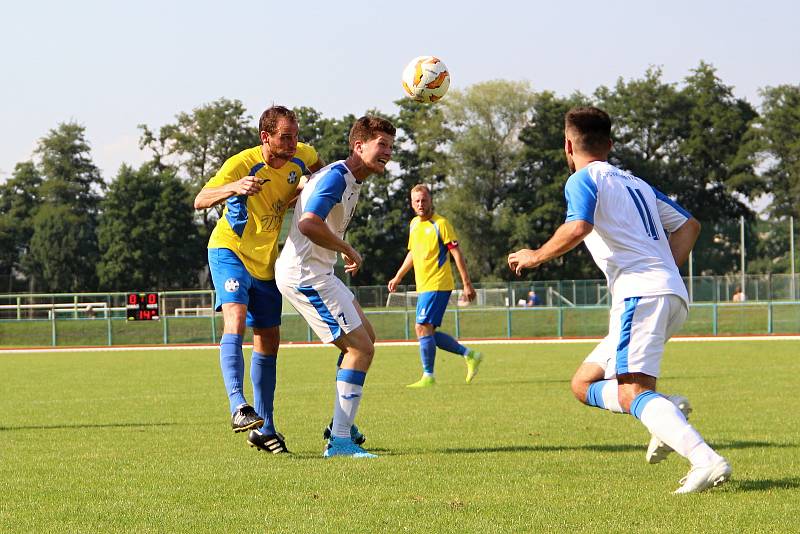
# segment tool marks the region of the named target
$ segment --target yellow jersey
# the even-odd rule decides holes
[[[306,173],[309,166],[314,165],[318,160],[318,155],[314,147],[298,142],[295,156],[279,169],[272,168],[264,161],[261,146],[247,149],[229,158],[215,176],[203,188],[217,187],[237,181],[249,175],[262,179],[262,189],[256,196],[236,195],[227,199],[223,212],[209,239],[208,248],[228,248],[236,254],[253,277],[263,280],[274,280],[274,267],[277,256],[277,242],[288,202],[295,196],[297,186],[302,175]]]
[[[446,219],[434,213],[429,220],[423,221],[417,216],[411,221],[410,226],[408,248],[412,255],[417,292],[440,291],[451,291],[455,288],[450,261],[449,249],[458,245],[454,229]]]

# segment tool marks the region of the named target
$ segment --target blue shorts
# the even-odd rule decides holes
[[[281,324],[282,297],[278,290],[274,280],[265,281],[252,277],[243,264],[233,251],[225,248],[209,248],[208,253],[209,265],[213,283],[216,290],[215,310],[220,311],[224,303],[238,303],[247,305],[247,313],[246,326],[253,328],[270,328]]]
[[[431,324],[436,327],[440,326],[452,291],[431,291],[419,293],[416,310],[416,324]]]

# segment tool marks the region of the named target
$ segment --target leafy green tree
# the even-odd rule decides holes
[[[346,115],[340,119],[323,118],[320,112],[310,107],[299,107],[293,109],[297,117],[299,128],[299,140],[314,147],[326,164],[339,160],[348,158],[349,153],[349,132],[357,117],[351,114]]]
[[[21,260],[28,251],[33,233],[32,219],[40,202],[40,190],[42,179],[33,162],[29,161],[17,164],[10,179],[4,183],[0,185],[0,275],[12,276],[13,271],[22,272]]]
[[[772,194],[768,212],[774,217],[794,216],[796,220],[800,217],[800,85],[783,85],[765,88],[761,93],[763,97],[761,115],[754,126],[756,157],[763,167],[764,190]]]
[[[463,92],[453,91],[449,94],[445,111],[447,123],[454,133],[449,148],[449,175],[446,181],[447,186],[438,204],[443,214],[451,220],[459,236],[461,245],[469,263],[471,276],[477,281],[507,278],[511,275],[504,260],[509,252],[508,224],[513,208],[510,194],[515,186],[518,170],[523,161],[523,146],[519,134],[531,122],[536,96],[527,83],[498,80],[475,84]]]
[[[36,291],[59,292],[82,292],[95,290],[97,286],[95,268],[97,255],[94,217],[87,212],[82,212],[64,203],[42,204],[33,219],[33,235],[26,261],[32,268],[28,269],[28,273],[36,278]]]
[[[191,197],[187,187],[169,170],[159,169],[155,162],[143,164],[137,171],[125,164],[121,167],[103,202],[103,213],[98,232],[101,255],[98,267],[98,274],[101,287],[108,290],[156,290],[189,288],[197,285],[197,273],[204,263],[204,242],[195,223]]]
[[[77,123],[71,122],[60,124],[39,141],[35,153],[38,158],[38,169],[43,178],[42,189],[42,197],[45,202],[60,203],[91,213],[96,213],[104,185],[99,170],[92,161],[88,142],[85,137],[85,128]]]
[[[62,123],[40,140],[35,153],[38,158],[38,170],[42,177],[40,192],[41,206],[37,209],[32,221],[33,233],[30,243],[30,248],[22,263],[23,270],[29,277],[38,280],[37,288],[48,291],[90,291],[96,288],[95,266],[98,256],[96,232],[99,203],[104,186],[98,169],[91,160],[89,145],[85,138],[85,128],[75,123]]]
[[[750,222],[755,216],[743,200],[757,192],[761,184],[754,172],[752,159],[747,148],[745,136],[751,122],[758,115],[746,100],[734,98],[731,87],[726,85],[717,77],[715,69],[702,61],[700,66],[685,80],[686,84],[682,91],[692,104],[688,116],[689,127],[686,136],[680,139],[677,157],[679,165],[669,190],[674,191],[678,199],[704,226],[696,247],[695,261],[699,271],[706,273],[722,274],[738,270],[739,259],[737,241],[720,239],[721,235],[743,215]],[[753,232],[747,234],[752,238]]]

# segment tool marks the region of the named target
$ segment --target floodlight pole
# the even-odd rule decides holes
[[[794,220],[793,216],[790,216],[790,266],[791,276],[790,281],[791,297],[792,301],[796,299],[795,281],[795,262],[794,239]]]
[[[689,284],[688,288],[689,298],[689,303],[693,302],[693,251],[690,251],[688,261],[688,270]]]
[[[741,290],[744,295],[746,295],[746,289],[745,258],[746,253],[745,250],[745,235],[744,216],[740,216],[740,251],[741,273]]]

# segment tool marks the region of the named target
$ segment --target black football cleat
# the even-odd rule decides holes
[[[231,420],[231,427],[234,432],[242,432],[263,426],[264,422],[264,419],[258,415],[252,406],[245,404],[238,408],[232,415]]]
[[[259,430],[255,429],[250,431],[247,441],[251,447],[254,447],[261,451],[268,452],[273,454],[290,453],[285,443],[285,439],[283,435],[279,433],[273,434],[264,434]]]

